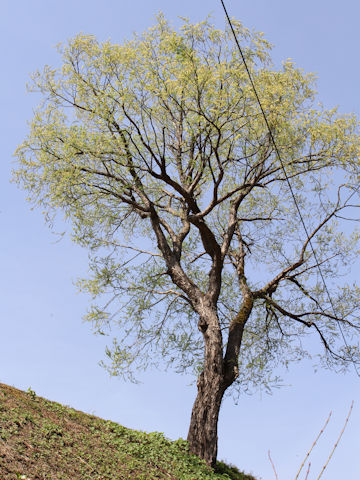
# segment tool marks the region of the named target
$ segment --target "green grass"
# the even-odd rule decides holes
[[[116,423],[98,418],[37,396],[33,391],[24,392],[0,383],[0,480],[16,480],[25,477],[31,480],[145,480],[161,479],[178,480],[256,480],[253,476],[242,473],[235,467],[219,462],[215,471],[206,466],[198,457],[189,454],[187,442],[181,439],[175,442],[167,439],[160,433],[147,433],[126,428]]]

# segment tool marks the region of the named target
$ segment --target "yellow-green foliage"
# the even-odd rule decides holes
[[[74,240],[92,250],[90,278],[79,281],[79,286],[106,306],[93,305],[87,317],[100,334],[107,333],[110,325],[120,326],[121,334],[107,352],[111,362],[110,373],[125,375],[134,365],[141,370],[161,357],[180,370],[189,369],[198,372],[203,360],[202,338],[197,329],[197,315],[183,289],[171,280],[151,224],[151,215],[156,215],[169,250],[173,249],[187,278],[203,292],[208,292],[211,255],[202,243],[202,234],[193,218],[196,214],[211,232],[212,240],[225,248],[217,313],[222,331],[226,332],[242,302],[237,269],[231,266],[239,246],[239,235],[233,233],[228,245],[226,238],[235,222],[239,229],[245,261],[245,279],[250,289],[260,291],[271,277],[296,262],[303,247],[305,234],[246,73],[229,30],[220,31],[206,21],[194,25],[185,20],[181,29],[176,32],[160,14],[155,26],[121,45],[97,41],[93,36],[79,35],[60,48],[63,62],[59,69],[48,67],[33,76],[33,89],[41,92],[44,98],[31,123],[29,136],[18,149],[15,180],[28,191],[30,200],[41,206],[49,217],[59,210],[72,220]],[[359,140],[357,120],[354,115],[340,115],[336,109],[326,110],[315,102],[314,78],[286,60],[279,70],[270,63],[270,44],[258,33],[252,33],[234,20],[236,30],[284,164],[310,233],[315,231],[330,211],[343,215],[346,202],[359,183]],[[300,320],[319,321],[319,306],[327,302],[323,286],[317,281],[311,250],[307,247],[295,281],[284,274],[276,285],[276,299],[282,307],[276,310],[271,299],[257,296],[242,338],[239,381],[247,384],[268,383],[272,362],[301,358],[305,353],[300,338],[306,329]],[[356,255],[357,233],[346,238],[334,215],[314,235],[313,242],[327,275],[340,275]],[[334,303],[348,328],[359,303],[357,288],[336,285]],[[336,324],[332,313],[320,322],[324,335],[329,332],[329,345],[336,340]],[[297,323],[284,310],[301,315]],[[343,184],[339,192],[332,182]],[[235,221],[231,216],[236,203]],[[181,237],[181,248],[174,245]],[[300,341],[293,348],[291,340]]]
[[[207,21],[194,25],[186,22],[180,32],[174,31],[160,15],[157,24],[146,33],[122,45],[114,45],[109,42],[100,43],[91,35],[77,35],[66,47],[58,47],[63,56],[63,66],[59,70],[48,67],[33,75],[33,89],[44,94],[44,102],[37,111],[31,123],[31,134],[17,150],[19,165],[14,177],[30,191],[31,198],[49,208],[61,206],[76,220],[93,225],[87,214],[92,211],[93,221],[107,222],[115,204],[122,205],[121,197],[134,182],[128,155],[133,157],[135,171],[144,171],[146,194],[158,197],[163,193],[156,178],[149,178],[145,175],[148,165],[154,165],[156,155],[164,154],[167,167],[173,167],[176,180],[180,176],[173,141],[176,120],[181,113],[186,116],[182,132],[184,147],[189,148],[200,132],[216,140],[218,129],[222,128],[221,150],[224,154],[233,143],[237,148],[262,143],[266,129],[245,70],[230,40],[229,33],[214,29]],[[335,109],[328,111],[311,107],[315,92],[313,75],[301,72],[291,61],[284,62],[282,70],[278,71],[271,66],[269,54],[270,46],[260,34],[251,34],[238,22],[234,22],[237,33],[248,45],[245,51],[263,106],[290,174],[299,168],[299,162],[290,161],[304,150],[304,141],[313,153],[313,167],[321,168],[330,164],[357,165],[359,150],[355,116],[340,116]],[[240,168],[231,168],[219,194],[241,181],[243,173]],[[182,170],[194,168],[200,157],[187,155],[183,160]],[[205,189],[210,185],[211,172],[209,168],[200,185]],[[106,188],[119,195],[118,200],[107,198]],[[131,142],[123,140],[131,132]],[[111,176],[105,176],[108,168]]]

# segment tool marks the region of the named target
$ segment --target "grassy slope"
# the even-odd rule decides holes
[[[0,383],[0,480],[16,480],[24,475],[31,480],[131,480],[171,479],[176,480],[223,480],[227,479],[240,480],[255,480],[254,477],[241,473],[234,467],[229,467],[220,462],[217,473],[211,470],[195,456],[189,455],[186,442],[182,440],[174,442],[168,440],[160,433],[146,433],[132,430],[119,425],[36,396],[34,392],[25,392]]]

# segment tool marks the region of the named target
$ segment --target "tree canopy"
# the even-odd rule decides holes
[[[352,225],[358,204],[359,164],[359,126],[355,115],[340,115],[336,109],[327,110],[317,103],[314,76],[303,72],[289,59],[278,69],[271,63],[269,43],[258,33],[249,31],[236,21],[232,23],[240,40],[279,151],[317,255],[316,261],[302,226],[285,177],[230,31],[216,29],[208,20],[194,25],[185,19],[178,32],[160,15],[155,26],[121,45],[98,41],[91,35],[79,35],[60,48],[63,60],[61,68],[47,67],[33,76],[33,88],[42,93],[44,101],[34,115],[29,136],[17,150],[16,181],[28,190],[30,199],[50,215],[61,210],[72,223],[74,240],[91,251],[90,277],[79,282],[80,287],[98,299],[87,315],[97,332],[115,337],[107,351],[109,371],[115,375],[129,375],[150,365],[167,364],[179,371],[205,372],[207,363],[222,361],[225,390],[230,384],[245,389],[272,384],[274,367],[319,351],[324,364],[341,368],[358,361],[359,291],[357,284],[348,284],[346,274],[358,256],[358,234]],[[318,270],[320,263],[336,311],[332,309]],[[209,355],[216,342],[217,354]],[[347,343],[339,333],[340,324]]]

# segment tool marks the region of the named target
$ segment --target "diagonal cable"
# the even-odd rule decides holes
[[[297,210],[300,220],[305,232],[315,260],[321,278],[330,304],[332,308],[334,316],[337,317],[332,299],[329,292],[327,285],[311,240],[297,201],[291,184],[289,179],[276,143],[270,126],[267,119],[266,115],[259,97],[245,58],[241,48],[223,0],[220,0],[228,22],[238,49],[247,72],[254,93],[262,114],[277,156],[283,171]],[[360,374],[357,368],[344,334],[339,320],[337,320],[338,326],[343,340],[352,361],[357,376],[360,377]]]

